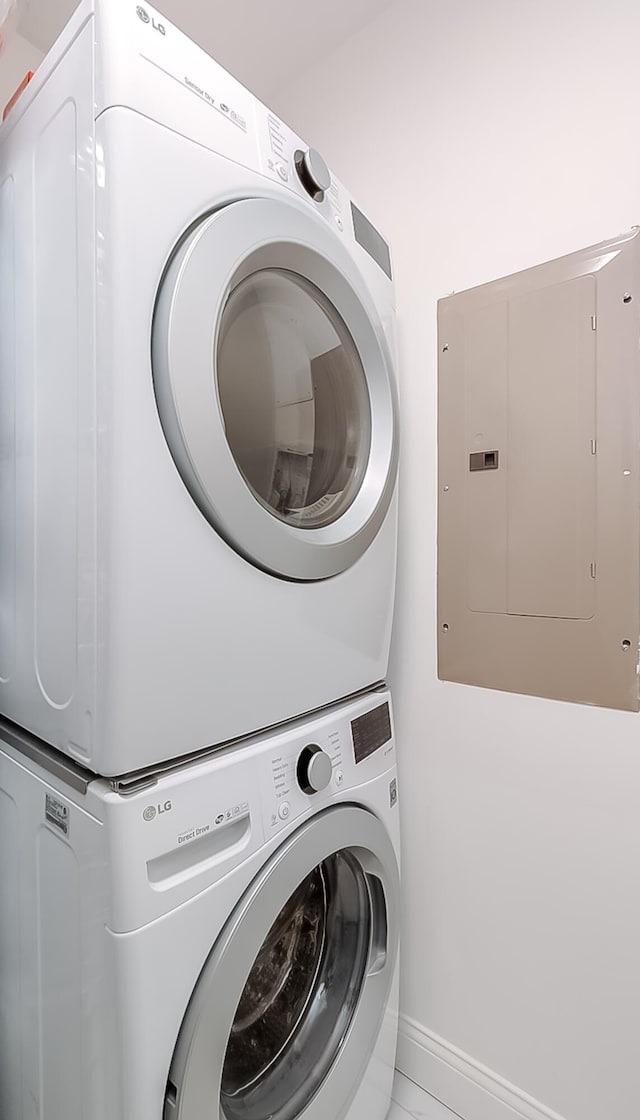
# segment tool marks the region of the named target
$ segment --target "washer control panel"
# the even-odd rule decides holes
[[[340,790],[344,782],[342,741],[340,729],[336,727],[324,732],[299,740],[286,751],[279,752],[270,758],[271,789],[273,795],[268,802],[265,797],[265,826],[267,834],[279,828],[292,818],[331,798],[332,794]]]
[[[302,722],[284,738],[280,736],[274,743],[274,751],[265,755],[264,763],[268,768],[268,780],[264,784],[263,811],[265,835],[272,835],[302,815],[331,803],[335,799],[344,799],[348,792],[378,776],[395,764],[395,749],[388,692],[352,702],[347,709],[332,715],[328,713],[314,721]]]

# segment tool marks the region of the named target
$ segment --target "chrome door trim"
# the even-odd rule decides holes
[[[169,263],[159,289],[152,330],[152,361],[155,391],[162,425],[174,460],[192,496],[206,518],[234,549],[254,564],[275,575],[304,581],[328,578],[348,568],[367,550],[383,523],[395,489],[398,460],[398,411],[392,360],[381,323],[362,276],[341,242],[318,217],[276,199],[255,198],[233,202],[208,216],[189,233]],[[240,472],[227,442],[214,369],[220,319],[231,291],[248,276],[263,269],[281,269],[295,273],[314,284],[333,305],[350,332],[364,368],[372,414],[371,452],[361,485],[350,507],[332,524],[314,529],[302,529],[281,522],[257,500]]]

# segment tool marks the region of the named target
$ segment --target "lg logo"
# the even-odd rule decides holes
[[[143,23],[147,24],[151,23],[152,27],[163,35],[166,35],[166,30],[163,24],[159,23],[153,18],[149,14],[143,6],[137,6],[136,11],[138,16]]]
[[[172,810],[172,802],[168,800],[161,804],[147,806],[142,813],[143,819],[147,822],[154,820],[156,816],[168,812]]]

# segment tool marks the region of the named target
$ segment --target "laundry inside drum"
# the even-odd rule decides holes
[[[230,1034],[222,1075],[221,1102],[226,1120],[293,1120],[319,1087],[338,1054],[356,1007],[365,973],[370,931],[368,891],[360,865],[348,852],[334,854],[316,867],[299,885],[280,912],[259,950],[239,1001]]]

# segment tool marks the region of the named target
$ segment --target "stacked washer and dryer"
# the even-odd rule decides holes
[[[318,155],[195,45],[151,8],[124,0],[84,0],[0,132],[0,1120],[383,1120],[389,1105],[396,1041],[399,860],[397,785],[391,699],[386,686],[396,561],[397,408],[393,359],[394,303],[388,246]]]

